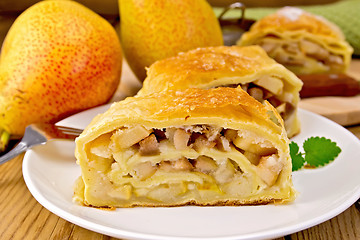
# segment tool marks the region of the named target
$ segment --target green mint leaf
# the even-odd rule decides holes
[[[336,143],[331,141],[330,139],[326,139],[325,137],[310,137],[304,142],[303,146],[305,153],[305,161],[311,166],[316,167],[323,166],[329,163],[335,159],[339,154],[341,150],[336,144]]]
[[[296,143],[292,141],[289,145],[290,149],[290,154],[292,161],[292,171],[296,171],[301,168],[302,168],[305,162],[305,159],[303,158],[301,153],[299,153],[299,147]]]

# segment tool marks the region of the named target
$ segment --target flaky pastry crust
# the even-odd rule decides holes
[[[240,86],[247,90],[251,94],[250,89],[254,87],[261,89],[263,97],[260,101],[269,100],[276,108],[283,103],[287,104],[283,111],[285,123],[289,138],[300,132],[300,124],[297,115],[297,107],[299,100],[299,92],[302,86],[302,81],[286,68],[269,57],[261,47],[257,46],[248,46],[244,47],[236,46],[221,46],[215,47],[200,48],[183,53],[181,53],[176,56],[155,62],[147,69],[147,77],[143,83],[143,86],[138,93],[138,95],[144,95],[157,92],[169,90],[181,90],[191,88],[198,88],[207,89],[219,87],[235,87]]]
[[[348,69],[353,51],[352,47],[347,43],[343,34],[338,26],[324,18],[294,7],[284,7],[275,13],[267,16],[259,20],[251,27],[249,31],[242,35],[237,44],[242,46],[253,45],[262,45],[269,55],[298,75],[303,74],[330,73],[343,73]],[[278,45],[285,49],[285,52],[279,50]],[[291,55],[285,57],[288,52]]]
[[[84,131],[76,140],[76,147],[75,154],[82,171],[82,176],[77,182],[74,199],[85,205],[96,207],[172,206],[195,205],[203,206],[264,204],[274,202],[278,203],[292,201],[295,196],[291,178],[291,162],[289,154],[289,141],[286,135],[282,120],[275,109],[268,103],[262,104],[251,97],[240,88],[219,88],[207,90],[193,88],[182,91],[171,90],[142,96],[130,97],[122,101],[115,103],[104,113],[94,118]],[[206,150],[192,148],[190,143],[181,150],[171,147],[163,148],[171,143],[161,135],[155,134],[162,147],[149,155],[141,155],[141,140],[139,149],[138,144],[127,147],[119,146],[108,155],[109,149],[120,142],[111,143],[112,139],[124,131],[138,127],[144,131],[161,131],[165,129],[177,128],[181,132],[202,127],[207,126],[224,129],[221,131],[238,131],[259,137],[258,141],[265,139],[261,146],[270,149],[272,153],[265,153],[265,159],[272,158],[270,170],[273,165],[282,169],[276,172],[276,176],[268,181],[267,174],[262,179],[257,175],[257,171],[262,172],[261,163],[256,166],[252,164],[231,144],[226,148],[219,148],[214,145]],[[224,174],[217,175],[216,169],[210,174],[208,170],[201,172],[203,168],[197,168],[196,163],[202,155],[207,155],[205,161],[218,164],[220,168],[222,164],[227,164],[231,167],[230,172],[233,177],[228,179],[223,178]],[[245,176],[249,177],[246,195],[227,193],[226,184],[231,184],[231,179],[237,179]],[[175,197],[163,201],[164,194],[158,195],[158,187],[172,183],[173,180],[181,188]],[[138,176],[140,170],[134,170],[130,165],[142,164],[147,161],[151,162],[151,168],[158,173]],[[165,165],[170,165],[169,160],[175,167],[177,162],[182,161],[191,166],[188,170],[182,167],[176,169],[164,170]],[[172,156],[174,152],[187,156],[191,155],[192,160],[181,157],[177,160]],[[128,158],[115,156],[120,153],[128,155],[129,151],[134,153]],[[229,162],[228,157],[238,161],[239,166]],[[183,180],[175,180],[172,174],[181,175]],[[217,132],[217,139],[224,139],[223,133]],[[201,192],[204,187],[215,192]],[[159,190],[164,191],[170,191],[169,186]],[[198,133],[194,133],[193,137],[200,138]],[[219,191],[218,186],[226,188]],[[214,199],[211,194],[218,194]],[[209,181],[207,185],[201,181]],[[154,132],[148,136],[149,140]],[[154,183],[156,177],[159,182]],[[196,193],[198,187],[202,188]],[[238,167],[234,169],[233,164]],[[217,183],[213,182],[214,177]],[[162,158],[172,155],[168,158]]]

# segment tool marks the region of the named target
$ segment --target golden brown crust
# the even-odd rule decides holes
[[[331,38],[335,38],[340,40],[344,40],[344,36],[340,29],[334,24],[322,17],[311,14],[298,8],[290,7],[284,7],[275,13],[267,16],[258,21],[251,27],[250,31],[258,31],[265,32],[269,29],[280,32],[289,31],[305,31],[312,34],[317,35],[322,35]]]
[[[119,126],[129,124],[129,121],[134,124],[141,124],[145,126],[161,128],[169,126],[169,124],[176,126],[178,125],[191,124],[197,121],[205,121],[212,118],[219,119],[218,125],[229,124],[235,129],[238,121],[240,123],[246,121],[250,124],[258,124],[265,125],[271,131],[280,134],[282,130],[282,126],[280,126],[271,121],[267,112],[272,111],[277,112],[269,105],[265,107],[240,88],[229,88],[221,87],[219,88],[206,90],[193,88],[182,91],[171,90],[143,96],[129,97],[122,101],[113,104],[109,110],[100,116],[94,118],[90,125],[84,131],[77,140],[78,143],[86,136],[87,140],[93,134],[93,139],[106,131],[109,132],[115,129]],[[229,121],[223,123],[221,119]]]
[[[137,95],[139,96],[169,90],[181,90],[191,88],[197,88],[208,89],[223,86],[235,86],[241,84],[247,84],[267,76],[274,76],[280,80],[284,86],[280,94],[275,94],[275,96],[283,101],[287,101],[296,109],[292,113],[293,116],[287,118],[285,123],[289,138],[300,132],[300,126],[296,110],[299,99],[299,92],[302,86],[302,81],[298,78],[290,71],[270,58],[262,48],[258,46],[233,46],[229,47],[225,46],[220,47],[215,47],[199,48],[185,53],[181,53],[176,56],[155,62],[147,71],[148,76],[143,83],[143,86]]]
[[[264,205],[272,203],[280,203],[284,200],[280,199],[277,199],[269,198],[267,199],[259,200],[255,200],[251,202],[246,201],[234,200],[224,200],[226,201],[221,200],[207,203],[205,204],[196,202],[195,200],[192,200],[177,204],[164,204],[160,203],[154,204],[132,204],[125,207],[131,208],[138,207],[171,207],[192,206],[249,206]],[[112,207],[104,206],[102,207],[83,204],[86,206],[96,208],[103,210],[112,211],[116,209],[116,207],[124,207],[122,206],[110,206]]]
[[[200,48],[183,53],[181,53],[176,56],[155,62],[147,71],[147,76],[138,95],[142,95],[171,89],[204,88],[216,87],[225,84],[236,84],[250,82],[265,74],[273,74],[281,76],[284,81],[289,83],[295,91],[299,92],[303,83],[294,75],[281,65],[277,63],[267,55],[265,51],[259,46],[246,46],[248,47],[232,46],[231,47],[223,46],[219,47],[214,47]]]

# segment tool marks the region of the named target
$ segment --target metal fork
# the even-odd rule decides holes
[[[84,130],[69,127],[59,126],[52,124],[39,123],[35,124],[32,124],[26,127],[25,132],[23,137],[17,146],[7,153],[0,157],[0,165],[8,161],[30,148],[36,145],[44,144],[49,141],[55,139],[59,139],[74,140]]]

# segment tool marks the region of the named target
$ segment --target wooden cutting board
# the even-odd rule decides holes
[[[299,107],[319,114],[328,118],[334,121],[343,126],[355,125],[360,123],[360,96],[359,95],[352,97],[319,97],[303,99],[300,102]]]
[[[352,97],[319,97],[302,99],[299,104],[299,107],[321,115],[326,117],[344,126],[360,124],[360,95]],[[125,60],[124,60],[121,82],[112,100],[113,101],[119,101],[127,96],[131,96],[135,95],[142,85],[137,79],[129,67]],[[360,59],[356,59],[352,61],[351,65],[347,74],[360,81]]]
[[[319,114],[328,118],[336,122],[341,125],[346,126],[355,125],[360,124],[360,95],[350,97],[319,97],[302,99],[299,104],[299,107]],[[360,59],[353,59],[347,74],[355,79],[360,80]]]

